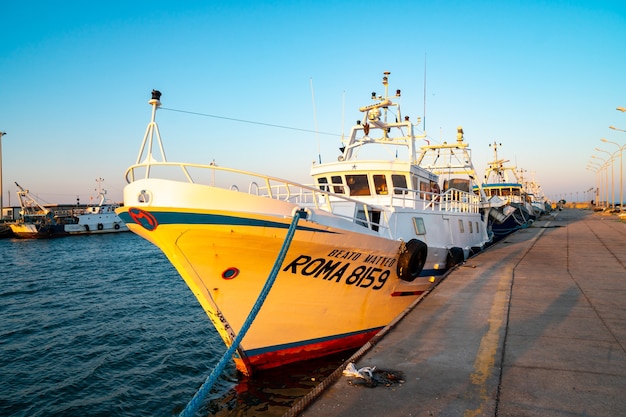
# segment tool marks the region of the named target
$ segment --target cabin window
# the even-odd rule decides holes
[[[393,174],[392,177],[392,182],[394,189],[394,194],[405,194],[407,193],[406,189],[408,188],[407,186],[406,177],[403,175]]]
[[[376,194],[383,195],[387,195],[388,193],[388,188],[386,180],[385,175],[373,175],[374,184],[376,192]]]
[[[479,229],[478,222],[475,222],[475,227],[476,233],[479,233]]]
[[[366,174],[359,174],[357,175],[346,175],[346,180],[349,187],[351,196],[366,196],[370,195],[369,182]]]
[[[463,220],[459,219],[459,227],[460,233],[464,233],[464,227]]]
[[[332,176],[331,179],[333,186],[333,192],[339,194],[343,194],[344,192],[344,188],[342,178],[341,176]]]
[[[378,231],[380,222],[381,215],[381,211],[368,211],[369,218],[369,222],[368,224],[366,212],[363,210],[358,210],[356,216],[357,220],[357,224],[365,227],[370,228],[374,231]]]
[[[426,231],[424,222],[423,218],[419,217],[413,217],[413,222],[416,235],[425,235]]]
[[[469,232],[470,234],[473,233],[473,225],[471,221],[468,221],[469,228]]]
[[[419,183],[420,197],[420,199],[425,200],[430,200],[432,195],[428,194],[431,190],[430,189],[430,184],[426,182],[423,181]]]
[[[330,191],[330,187],[328,185],[328,179],[325,177],[322,177],[318,178],[318,185],[321,190],[326,191]]]

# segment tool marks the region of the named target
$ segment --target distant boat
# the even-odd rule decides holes
[[[19,189],[17,193],[20,204],[19,218],[14,223],[8,223],[14,235],[18,238],[32,239],[51,238],[67,236],[68,234],[65,230],[64,225],[56,219],[53,212],[39,203],[30,193],[29,191],[24,189],[16,182],[15,184]]]
[[[159,247],[179,272],[228,346],[232,345],[267,279],[276,272],[276,281],[256,319],[242,341],[234,359],[237,367],[243,374],[360,347],[439,281],[444,272],[484,247],[492,239],[488,232],[484,193],[473,194],[469,178],[476,178],[461,128],[455,142],[420,146],[416,143],[427,136],[414,134],[415,124],[401,115],[400,107],[388,93],[388,73],[384,73],[384,96],[372,96],[374,103],[359,108],[363,118],[354,125],[337,161],[312,166],[311,172],[315,185],[306,185],[266,175],[210,164],[167,162],[155,118],[162,94],[155,90],[151,99],[152,115],[136,161],[126,172],[127,185],[124,190],[124,207],[116,210],[131,230]],[[298,224],[279,270],[273,266],[295,220]],[[365,157],[370,147],[378,149],[370,160]]]
[[[99,191],[98,195],[99,203],[96,205],[89,206],[83,209],[73,209],[71,215],[63,217],[57,220],[65,225],[65,231],[71,235],[97,234],[104,233],[112,233],[130,231],[125,223],[114,211],[121,206],[105,198],[106,191]]]
[[[496,237],[502,237],[519,229],[527,227],[537,218],[537,212],[533,207],[523,185],[517,178],[516,166],[506,165],[509,160],[498,159],[498,144],[494,142],[492,146],[494,153],[494,160],[489,162],[484,177],[482,188],[489,200],[490,210],[489,214],[492,231]],[[474,187],[477,192],[480,188]]]
[[[531,204],[539,216],[544,214],[549,213],[553,210],[551,202],[547,199],[543,192],[540,184],[533,178],[529,180],[523,181],[524,188],[530,200]]]

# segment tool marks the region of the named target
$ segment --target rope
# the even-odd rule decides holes
[[[209,114],[196,112],[177,109],[161,107],[160,110],[165,110],[199,116],[215,118],[232,121],[253,124],[284,129],[299,131],[303,132],[320,134],[332,136],[342,136],[335,133],[321,132],[314,130],[305,129],[286,126],[253,121]]]
[[[239,332],[236,336],[231,345],[222,357],[214,369],[185,408],[179,415],[181,417],[191,417],[198,411],[200,404],[204,399],[217,380],[235,352],[261,308],[269,292],[275,281],[276,277],[283,262],[294,235],[299,218],[305,213],[301,210],[297,210],[294,214],[293,218],[285,239],[270,274],[248,316]]]

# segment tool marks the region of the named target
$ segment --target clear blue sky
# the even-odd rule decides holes
[[[626,104],[626,2],[622,0],[514,1],[257,1],[21,1],[0,2],[0,130],[8,133],[2,140],[4,205],[16,204],[14,180],[50,203],[89,202],[100,177],[111,198],[121,200],[125,169],[135,161],[151,113],[148,102],[152,88],[161,90],[163,107],[315,131],[337,134],[325,135],[160,110],[157,117],[169,160],[210,163],[255,171],[309,183],[308,170],[320,151],[323,162],[336,158],[342,130],[346,133],[359,116],[358,107],[369,103],[371,91],[382,92],[380,81],[383,71],[391,71],[390,88],[403,90],[402,111],[413,119],[424,115],[424,68],[426,59],[426,129],[432,140],[454,140],[457,126],[462,125],[480,174],[492,156],[488,143],[502,142],[501,155],[534,175],[548,196],[580,194],[596,184],[595,174],[586,169],[592,155],[608,156],[593,150],[597,146],[613,153],[618,147],[600,142],[601,137],[626,144],[626,134],[608,129],[609,124],[626,130],[626,114],[615,109]]]

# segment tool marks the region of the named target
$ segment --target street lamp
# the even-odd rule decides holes
[[[604,138],[600,138],[601,141],[606,143],[610,143],[615,145],[619,148],[620,158],[620,183],[619,187],[620,191],[619,197],[620,201],[620,212],[624,211],[623,210],[622,208],[623,206],[623,151],[625,147],[626,149],[626,145],[621,146],[617,143],[612,141],[610,141]]]
[[[614,165],[615,155],[605,150],[599,148],[595,148],[595,150],[606,153],[608,154],[610,158],[606,161],[607,165],[610,161],[611,163],[611,204],[614,209],[615,205],[615,201],[614,184]]]
[[[623,132],[626,132],[626,130],[621,129],[611,125],[612,126],[609,126],[610,129]]]
[[[594,205],[599,208],[600,204],[601,174],[600,169],[601,169],[600,165],[594,162],[590,161],[587,166],[586,169],[595,173],[596,174],[595,185],[595,190],[593,186],[589,191],[593,191],[593,200],[596,202],[592,206]]]
[[[621,106],[619,107],[618,107],[615,109],[622,112],[626,112],[626,108],[625,108]]]
[[[2,198],[3,194],[2,181],[2,137],[7,134],[5,133],[7,132],[1,132],[0,130],[0,222],[3,218],[3,209]]]
[[[598,171],[600,174],[600,182],[602,185],[602,181],[601,172],[604,168],[605,175],[604,186],[604,193],[603,207],[607,207],[608,205],[608,163],[610,160],[605,159],[595,155],[591,155],[591,158],[594,158],[599,160],[603,162],[602,163],[599,168]]]

